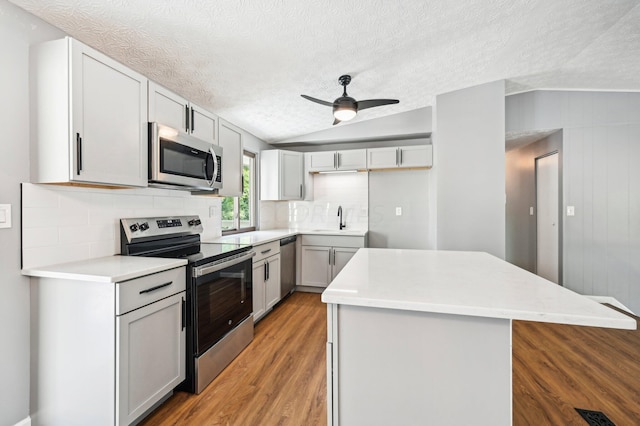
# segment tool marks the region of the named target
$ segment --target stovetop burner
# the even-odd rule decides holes
[[[193,266],[197,266],[249,250],[253,246],[244,244],[224,243],[202,243],[200,238],[203,228],[201,221],[198,216],[174,216],[172,217],[138,218],[121,219],[121,254],[148,257],[185,258]]]

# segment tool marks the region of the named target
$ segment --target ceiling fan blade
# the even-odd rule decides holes
[[[333,125],[335,125],[341,122],[341,120],[339,120],[336,118],[333,123]]]
[[[323,105],[333,107],[333,102],[329,102],[325,101],[315,98],[306,95],[302,95],[300,96],[310,101]]]
[[[358,111],[369,108],[381,106],[386,105],[399,103],[399,100],[389,99],[373,99],[369,100],[357,101],[357,107]]]

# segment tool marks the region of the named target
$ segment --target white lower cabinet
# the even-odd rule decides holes
[[[182,330],[184,293],[180,293],[117,317],[116,322],[117,344],[116,351],[119,355],[116,362],[117,366],[116,387],[118,395],[116,411],[119,416],[119,425],[129,425],[185,379],[185,333],[177,330]]]
[[[281,259],[279,241],[269,243],[255,246],[256,256],[253,262],[253,306],[254,322],[256,322],[266,315],[276,303],[280,302],[280,263]]]
[[[185,328],[185,266],[120,282],[92,281],[88,279],[36,278],[32,287],[34,327],[32,332],[35,343],[32,353],[35,374],[33,375],[35,402],[32,407],[32,420],[34,425],[92,425],[126,426],[137,421],[185,379]]]
[[[358,249],[366,246],[366,242],[365,237],[347,236],[338,236],[302,235],[301,258],[301,285],[313,287],[327,287],[330,283],[344,267],[357,251]]]

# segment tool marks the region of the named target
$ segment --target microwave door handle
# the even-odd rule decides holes
[[[209,149],[208,155],[211,155],[213,164],[213,170],[212,175],[210,180],[207,174],[207,160],[203,165],[203,175],[204,179],[210,187],[213,187],[217,173],[218,166],[217,162],[217,158],[213,149]]]
[[[212,186],[215,184],[219,169],[220,165],[218,161],[218,158],[216,154],[213,149],[210,149],[210,153],[211,153],[214,165],[213,175],[211,181],[210,186]]]

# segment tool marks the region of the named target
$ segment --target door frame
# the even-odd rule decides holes
[[[535,222],[535,264],[536,272],[537,274],[538,258],[538,160],[553,155],[558,155],[558,221],[558,283],[556,284],[563,286],[563,238],[564,226],[563,183],[562,151],[558,150],[552,151],[535,157],[534,162],[534,170]]]

